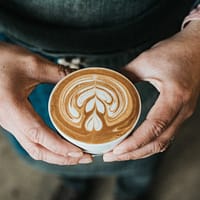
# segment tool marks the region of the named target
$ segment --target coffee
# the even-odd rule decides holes
[[[49,104],[49,112],[54,125],[64,137],[66,136],[81,142],[91,144],[100,144],[109,142],[115,140],[133,129],[140,114],[140,99],[136,89],[130,81],[118,72],[102,68],[87,68],[72,73],[61,80],[53,90]]]

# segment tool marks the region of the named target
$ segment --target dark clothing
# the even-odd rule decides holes
[[[0,32],[7,36],[0,39],[1,40],[17,43],[43,55],[47,56],[51,55],[50,59],[54,61],[61,56],[73,56],[80,55],[84,57],[87,64],[93,66],[119,67],[127,63],[155,43],[174,34],[180,30],[182,21],[189,11],[194,3],[200,1],[190,0],[94,0],[59,0],[55,1],[51,0],[4,0],[0,2]],[[159,155],[155,155],[148,158],[134,161],[129,161],[109,163],[104,163],[101,157],[95,157],[93,163],[88,165],[64,166],[51,165],[46,163],[33,160],[23,149],[13,136],[8,135],[13,145],[23,158],[30,162],[32,166],[35,166],[56,174],[64,176],[80,178],[85,182],[85,178],[96,176],[107,176],[114,175],[118,177],[118,185],[117,190],[123,200],[136,197],[143,193],[149,185],[159,159]],[[41,84],[33,92],[29,98],[35,110],[51,128],[53,128],[49,119],[47,105],[48,99],[53,86],[49,84]],[[144,120],[149,110],[158,96],[158,92],[149,83],[139,83],[137,86],[140,92],[142,100],[142,114],[138,125]],[[75,181],[69,180],[70,184]]]
[[[180,29],[183,19],[188,13],[195,0],[125,0],[71,0],[36,0],[32,1],[8,0],[0,2],[0,32],[4,32],[6,35],[29,44],[30,46],[50,52],[54,52],[86,54],[99,54],[112,53],[129,50],[148,42],[148,47],[154,43],[175,33]]]

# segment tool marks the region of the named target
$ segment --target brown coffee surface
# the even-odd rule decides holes
[[[51,117],[57,128],[65,134],[74,139],[87,143],[96,144],[108,142],[116,139],[131,130],[135,124],[140,110],[140,102],[138,94],[130,81],[120,74],[114,71],[101,68],[89,68],[87,69],[79,70],[69,75],[60,82],[55,88],[51,96],[50,109]]]

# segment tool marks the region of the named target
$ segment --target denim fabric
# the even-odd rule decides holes
[[[4,129],[3,133],[6,135],[18,154],[32,166],[44,171],[66,177],[71,177],[70,181],[70,185],[73,185],[73,181],[74,177],[76,181],[79,178],[85,183],[85,178],[103,176],[116,176],[121,178],[118,180],[125,180],[131,183],[132,187],[131,194],[135,194],[142,193],[146,188],[148,186],[159,160],[159,155],[152,156],[148,158],[134,161],[129,161],[108,163],[104,163],[101,156],[94,157],[94,161],[92,164],[71,166],[59,166],[45,163],[45,162],[33,160],[26,152],[12,135],[8,133]],[[53,84],[39,84],[29,97],[29,99],[37,113],[38,113],[49,127],[55,130],[49,119],[48,110],[47,106],[50,93],[54,86]],[[142,104],[142,114],[138,123],[137,126],[139,126],[145,118],[150,108],[151,108],[158,96],[158,92],[153,86],[146,82],[141,82],[136,84],[136,88],[137,87],[141,96]],[[0,35],[0,40],[11,42],[10,40],[3,35]],[[56,57],[49,57],[49,59],[56,62]],[[118,64],[117,62],[111,59],[109,62]],[[123,58],[125,61],[127,57],[124,56]],[[77,182],[74,182],[74,185],[77,186]],[[98,66],[98,62],[96,62],[96,66]],[[80,182],[78,185],[80,188]],[[119,187],[117,187],[119,192]]]

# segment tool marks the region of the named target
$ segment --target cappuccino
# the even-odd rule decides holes
[[[49,103],[49,110],[51,119],[54,125],[64,138],[73,140],[88,144],[99,144],[108,143],[130,133],[133,129],[139,117],[141,107],[140,98],[136,89],[132,83],[127,78],[115,71],[102,68],[88,68],[79,70],[68,75],[57,84],[52,92]]]

